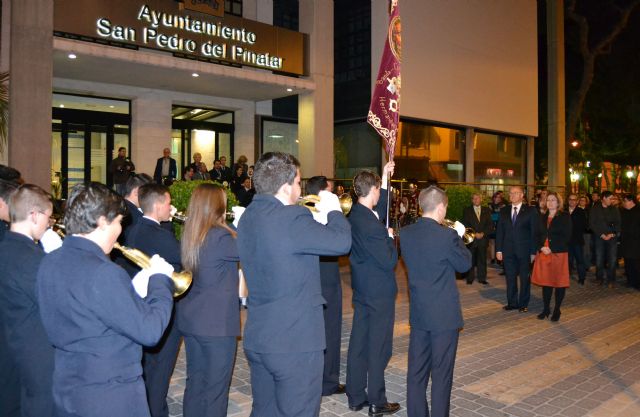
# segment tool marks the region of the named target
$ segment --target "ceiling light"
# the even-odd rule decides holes
[[[198,108],[194,109],[189,113],[194,114],[201,112],[203,110],[201,109]]]
[[[267,137],[271,138],[278,139],[280,138],[282,138],[285,136],[278,134],[272,134]]]
[[[76,54],[72,53],[69,53],[68,56],[69,59],[75,59],[77,58]]]
[[[192,77],[196,78],[199,77],[199,74],[194,72],[193,74],[192,72]]]
[[[287,92],[291,92],[294,90],[291,88],[287,88],[286,90]]]
[[[59,106],[60,108],[64,108],[66,106],[64,104],[60,104]]]
[[[294,141],[297,143],[299,143],[299,140],[297,139]]]
[[[108,105],[110,106],[108,107],[113,109],[115,106],[113,105]]]

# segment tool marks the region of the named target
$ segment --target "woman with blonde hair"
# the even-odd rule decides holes
[[[240,334],[240,317],[238,295],[238,256],[235,231],[226,225],[226,192],[216,184],[203,183],[194,190],[187,211],[187,219],[184,226],[181,243],[182,260],[184,268],[193,271],[193,283],[190,290],[177,306],[178,327],[184,336],[187,360],[187,378],[183,413],[185,417],[216,416],[226,416],[229,390],[238,338]]]
[[[568,247],[572,232],[572,222],[569,214],[562,210],[562,198],[555,192],[549,192],[546,197],[546,204],[547,212],[541,215],[540,233],[538,242],[540,249],[535,259],[531,282],[542,287],[544,308],[537,318],[542,320],[550,316],[550,305],[551,297],[555,288],[555,303],[551,321],[558,321],[561,314],[560,309],[569,281]]]

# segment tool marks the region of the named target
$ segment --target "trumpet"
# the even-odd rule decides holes
[[[142,269],[148,268],[151,266],[150,257],[141,251],[140,250],[123,246],[116,242],[113,247],[118,250],[128,259]],[[173,282],[174,286],[174,291],[173,296],[178,297],[188,290],[192,282],[192,275],[190,271],[174,272],[171,274],[170,278]]]
[[[465,231],[461,238],[466,246],[472,243],[475,239],[475,231],[471,228],[465,228]],[[455,227],[455,223],[457,222],[448,219],[444,219],[442,223],[444,225],[443,226],[456,230]]]
[[[316,208],[316,204],[320,202],[320,196],[313,194],[309,194],[304,196],[299,199],[297,204],[306,208],[313,212],[317,212],[320,211]],[[343,193],[338,197],[340,205],[341,210],[344,216],[348,215],[352,207],[353,203],[351,196],[347,193]]]

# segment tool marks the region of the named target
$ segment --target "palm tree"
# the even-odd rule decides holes
[[[9,88],[7,83],[9,79],[9,72],[2,72],[0,75],[0,153],[4,153],[4,150],[8,140],[9,107]]]

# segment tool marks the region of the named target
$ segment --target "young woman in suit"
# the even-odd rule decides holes
[[[550,303],[552,294],[555,288],[555,305],[550,321],[558,321],[561,314],[560,308],[564,297],[566,289],[569,285],[568,247],[571,236],[572,223],[569,214],[562,210],[562,199],[556,192],[549,192],[546,201],[548,210],[541,218],[542,223],[540,228],[539,241],[540,251],[535,261],[531,282],[542,287],[544,308],[537,318],[542,320],[550,315]]]
[[[204,183],[194,190],[187,211],[187,217],[182,236],[181,247],[183,267],[193,272],[193,283],[189,292],[178,305],[178,327],[185,339],[187,362],[187,380],[184,398],[184,417],[217,416],[226,416],[229,390],[237,344],[237,338],[240,334],[240,316],[238,300],[238,253],[236,243],[236,232],[225,224],[226,208],[226,193],[217,185]]]

